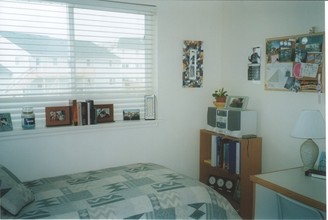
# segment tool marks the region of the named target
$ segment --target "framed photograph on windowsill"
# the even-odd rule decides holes
[[[227,96],[227,98],[224,109],[241,110],[245,110],[247,108],[248,100],[249,98],[245,96]]]
[[[97,123],[103,123],[110,122],[114,122],[114,117],[113,104],[102,104],[100,105],[94,105],[96,117],[95,116],[96,122]]]
[[[138,109],[129,109],[127,110],[123,110],[123,119],[126,120],[140,120],[140,110]]]
[[[46,125],[47,127],[54,126],[60,126],[69,125],[71,124],[70,115],[70,107],[68,106],[58,106],[56,107],[47,107],[45,108],[46,120]]]
[[[5,131],[12,131],[13,129],[11,117],[10,113],[0,113],[0,132]]]

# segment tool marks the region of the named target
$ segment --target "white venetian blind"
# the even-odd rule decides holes
[[[122,120],[122,109],[139,109],[143,114],[144,102],[144,94],[154,94],[154,47],[155,37],[155,6],[149,6],[98,0],[88,1],[69,0],[47,1],[25,0],[1,0],[0,5],[0,112],[10,112],[14,126],[19,126],[22,107],[28,105],[33,107],[36,114],[36,126],[44,126],[45,117],[44,106],[68,106],[70,98],[82,101],[92,98],[96,104],[114,104],[114,111],[115,121]]]

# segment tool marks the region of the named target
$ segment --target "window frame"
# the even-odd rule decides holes
[[[157,95],[157,68],[156,64],[157,58],[156,49],[157,39],[157,32],[156,7],[153,5],[148,5],[127,3],[123,2],[105,1],[96,0],[97,5],[90,4],[90,1],[82,0],[83,1],[75,0],[41,0],[47,2],[56,2],[72,4],[74,8],[74,4],[78,4],[80,9],[81,3],[85,4],[85,8],[94,8],[105,7],[109,2],[113,8],[121,8],[123,4],[127,10],[138,8],[136,9],[147,7],[152,17],[152,25],[154,25],[151,35],[153,37],[152,42],[152,57],[149,59],[152,59],[152,68],[151,73],[152,92],[147,95],[153,94]],[[17,102],[22,107],[26,105],[30,106],[35,107],[36,119],[36,129],[44,130],[45,126],[45,117],[44,110],[46,106],[38,107],[38,103],[44,101],[49,102],[49,106],[63,106],[69,105],[69,99],[65,100],[57,100],[57,97],[51,98],[53,97],[38,97],[37,101],[25,97],[21,98],[15,98],[16,102],[11,102],[10,99],[0,97],[1,102],[0,106],[5,107],[6,110],[15,109],[14,113],[12,115],[14,131],[19,131],[21,130],[19,117],[21,112],[21,108],[17,107]],[[106,104],[104,102],[108,101],[108,98],[100,96],[94,97],[86,96],[77,94],[73,97],[74,93],[70,95],[72,95],[72,99],[74,99],[82,101],[88,99],[93,99],[97,102],[96,104]],[[117,103],[117,107],[118,106],[122,105],[123,100],[113,100],[113,102],[107,104],[114,104],[114,110]],[[52,63],[57,65],[59,60],[53,60],[52,58]],[[19,64],[21,62],[19,58],[14,61]],[[113,65],[112,61],[109,61],[109,65]],[[38,62],[36,57],[35,62],[36,66]],[[61,127],[56,129],[57,130],[62,129],[67,130]],[[90,60],[89,65],[92,65],[92,60]],[[118,118],[114,121],[120,121],[124,119],[118,120]],[[86,66],[89,63],[85,63]],[[140,112],[143,113],[143,110]],[[143,117],[140,119],[143,120]],[[44,133],[43,131],[40,133]],[[0,133],[0,137],[2,136]],[[19,134],[20,132],[16,133]]]

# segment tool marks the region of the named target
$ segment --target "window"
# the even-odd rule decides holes
[[[151,6],[95,0],[91,1],[65,0],[51,1],[21,0],[1,0],[0,5],[0,106],[1,112],[10,112],[15,127],[19,127],[22,107],[28,105],[34,108],[37,127],[44,125],[45,118],[44,107],[49,106],[64,106],[69,104],[69,100],[74,99],[81,101],[92,98],[96,104],[114,104],[114,120],[118,121],[123,119],[123,109],[140,109],[141,116],[144,110],[144,94],[155,94],[154,77],[154,45],[156,36],[155,27],[155,7]]]

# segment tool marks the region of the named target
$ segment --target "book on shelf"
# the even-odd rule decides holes
[[[240,142],[234,140],[230,140],[214,135],[212,135],[211,140],[211,158],[212,159],[203,161],[212,165],[211,166],[215,167],[219,167],[224,169],[228,172],[232,174],[239,174],[240,172]]]
[[[95,124],[95,114],[94,101],[92,100],[86,100],[87,106],[87,123],[88,125]]]
[[[223,168],[227,170],[229,173],[234,174],[239,174],[240,172],[240,142],[232,140],[230,140],[224,143],[224,152],[223,154],[225,155],[223,161],[224,159],[224,166]]]
[[[240,154],[240,142],[237,141],[236,144],[236,172],[234,173],[239,174],[240,174],[240,159],[241,161]]]
[[[314,177],[315,178],[326,179],[326,172],[324,171],[313,169],[308,169],[310,170],[306,170],[305,173],[306,176]]]
[[[71,124],[75,126],[79,125],[78,124],[78,105],[77,100],[69,100],[69,104],[71,107]]]
[[[87,103],[85,102],[81,101],[79,102],[78,103],[78,116],[79,122],[78,120],[78,125],[86,125],[88,124],[87,113]]]
[[[96,124],[95,115],[94,100],[79,101],[72,99],[73,100],[69,100],[69,103],[71,111],[71,124],[75,126],[81,125],[85,125]]]
[[[229,173],[236,173],[236,165],[237,161],[236,156],[236,141],[231,141],[228,146],[228,158],[229,164],[228,162],[229,166],[228,169]]]
[[[218,139],[217,141],[217,136],[213,135],[212,134],[211,141],[211,166],[215,167],[218,166],[218,150],[217,143]]]
[[[225,164],[224,155],[224,144],[226,143],[226,139],[222,138],[223,137],[218,137],[220,141],[220,143],[218,145],[218,151],[219,165],[217,165],[221,168],[224,168],[224,162]]]
[[[230,165],[229,161],[230,163],[229,158],[229,154],[230,144],[229,142],[225,142],[224,144],[223,142],[223,165],[222,169],[223,168],[228,171],[229,171],[229,166]]]

